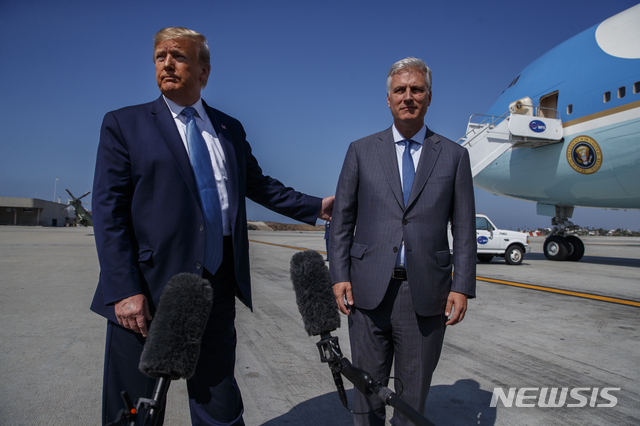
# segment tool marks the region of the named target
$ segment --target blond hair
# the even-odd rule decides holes
[[[206,37],[198,32],[182,27],[166,27],[154,34],[154,63],[155,61],[155,50],[160,42],[168,40],[183,39],[189,40],[195,43],[198,49],[198,54],[199,62],[210,66],[210,53]],[[206,87],[207,81],[203,81],[202,88]]]

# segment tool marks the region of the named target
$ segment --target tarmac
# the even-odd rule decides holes
[[[542,253],[543,237],[531,237],[532,252],[525,255],[523,265],[509,266],[501,259],[478,265],[477,298],[470,301],[465,321],[447,330],[444,347],[425,409],[425,416],[436,425],[635,425],[640,422],[640,238],[610,237],[585,237],[586,255],[580,262],[549,262]],[[2,227],[0,236],[0,425],[96,425],[100,424],[102,369],[106,320],[88,310],[100,272],[91,228]],[[325,251],[324,233],[250,231],[254,313],[237,303],[238,342],[236,376],[243,394],[246,425],[352,425],[352,416],[340,403],[328,366],[320,362],[316,342],[320,339],[306,335],[289,278],[289,261],[299,248]],[[165,425],[190,425],[185,381],[173,381],[168,398]],[[569,397],[561,407],[541,407],[537,399],[540,388],[588,389],[579,391],[589,401],[584,407],[574,407],[580,400]],[[522,391],[525,398],[507,408],[502,400],[490,407],[494,389]],[[338,335],[344,355],[350,358],[346,320],[343,316],[342,327],[332,334]],[[611,402],[600,394],[592,398],[592,388],[621,388],[608,392],[617,399],[614,407],[597,407]],[[347,384],[349,400],[354,391]]]

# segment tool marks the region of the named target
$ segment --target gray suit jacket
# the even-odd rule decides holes
[[[415,310],[419,315],[430,316],[444,313],[449,291],[456,291],[475,298],[476,249],[474,192],[468,152],[463,147],[427,129],[407,209],[404,204],[392,130],[390,128],[354,142],[349,147],[339,179],[333,213],[330,240],[331,248],[330,267],[332,283],[351,281],[355,306],[365,309],[374,309],[382,301],[391,278],[401,242],[404,238],[407,274]],[[448,247],[447,225],[450,220],[455,241],[453,260]]]

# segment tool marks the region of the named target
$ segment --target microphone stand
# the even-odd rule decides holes
[[[128,394],[125,390],[120,393],[126,408],[120,410],[115,421],[106,426],[124,425],[129,426],[135,426],[137,417],[143,407],[147,412],[143,424],[145,426],[157,426],[159,419],[159,415],[164,404],[166,395],[168,391],[171,380],[170,376],[166,375],[162,375],[157,379],[152,398],[137,398],[135,408]]]
[[[342,375],[348,379],[354,386],[354,387],[367,396],[375,394],[382,400],[384,404],[391,406],[413,423],[418,426],[435,426],[430,421],[400,398],[397,394],[377,381],[372,378],[369,373],[352,365],[350,361],[342,355],[337,336],[332,336],[329,331],[321,334],[321,340],[317,343],[322,363],[328,363],[334,378],[340,399],[345,408],[348,408],[348,403],[341,376]]]

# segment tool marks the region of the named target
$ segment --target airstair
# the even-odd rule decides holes
[[[493,116],[478,114],[472,115],[469,121],[466,134],[457,142],[469,150],[473,178],[499,157],[512,148],[525,147],[534,148],[561,142],[563,137],[563,128],[556,109],[533,107],[530,98],[524,98],[511,104],[508,112],[500,116]]]

